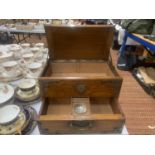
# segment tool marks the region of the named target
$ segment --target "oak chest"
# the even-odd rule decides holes
[[[117,101],[122,83],[122,78],[117,73],[112,64],[109,54],[113,38],[114,28],[106,25],[102,26],[45,26],[45,28],[50,57],[45,72],[39,81],[42,92],[43,107],[38,121],[40,126],[41,133],[58,134],[68,134],[111,133],[117,133],[121,132],[125,120],[123,114]]]

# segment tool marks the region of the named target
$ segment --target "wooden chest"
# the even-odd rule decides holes
[[[40,125],[40,130],[42,133],[57,134],[79,134],[86,133],[84,134],[95,133],[116,133],[121,132],[125,119],[117,101],[122,83],[122,78],[118,75],[109,58],[110,48],[112,43],[114,28],[111,26],[103,26],[45,26],[46,35],[49,49],[50,58],[45,72],[39,81],[42,92],[43,105],[41,114],[38,121]]]

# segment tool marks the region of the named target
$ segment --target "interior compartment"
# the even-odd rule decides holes
[[[110,99],[108,98],[91,98],[91,113],[94,114],[113,114],[114,113],[113,110],[111,103],[110,104]]]
[[[42,112],[42,115],[66,115],[64,114],[70,115],[74,115],[73,111],[74,105],[73,107],[72,99],[75,99],[73,98],[49,98],[51,99],[47,99],[46,104],[44,104]],[[84,98],[83,101],[84,102],[86,103],[87,111],[90,111],[86,113],[87,115],[96,114],[119,114],[122,113],[118,110],[115,110],[114,104],[112,104],[112,102],[111,98],[88,98],[89,100],[89,102],[85,101],[86,98]],[[78,101],[77,103],[83,103]],[[84,115],[86,114],[82,114],[80,115]]]
[[[63,62],[57,61],[59,62],[53,62],[49,64],[48,71],[47,71],[45,76],[60,77],[76,77],[89,76],[93,77],[93,76],[97,77],[101,77],[105,78],[110,77],[115,77],[116,75],[111,69],[107,63],[105,62],[91,62],[87,61],[83,62]]]

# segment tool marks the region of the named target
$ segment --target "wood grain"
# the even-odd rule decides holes
[[[110,47],[112,43],[113,39],[114,27],[105,25],[106,26],[77,26],[73,27],[67,26],[52,26],[46,25],[45,28],[47,38],[48,46],[50,50],[50,57],[55,60],[59,60],[64,59],[68,60],[69,59],[91,59],[95,59],[108,60],[109,58]]]

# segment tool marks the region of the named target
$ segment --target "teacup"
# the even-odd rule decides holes
[[[9,49],[11,50],[9,51],[12,51],[15,58],[19,59],[20,57],[21,59],[21,48],[19,47],[13,47]]]
[[[18,88],[22,91],[29,91],[35,89],[36,85],[36,81],[33,79],[26,79],[22,80],[18,85]]]
[[[15,61],[6,61],[8,62],[4,62],[2,65],[7,72],[11,72],[15,71],[16,67],[17,69],[18,63]]]
[[[27,53],[23,55],[24,60],[28,62],[29,61],[33,58],[34,54],[32,53]]]
[[[31,52],[36,53],[40,51],[41,50],[37,47],[33,47],[32,49],[31,47]]]
[[[28,70],[29,68],[32,72],[36,72],[41,68],[42,64],[37,62],[33,62],[35,63],[32,63],[28,65]]]
[[[13,56],[13,52],[5,53],[1,52],[0,55],[0,62],[2,63],[7,61],[12,60]]]
[[[25,49],[26,48],[30,48],[30,43],[24,43],[20,45],[22,46],[21,47]]]
[[[44,48],[44,43],[36,43],[35,46],[40,48]]]
[[[20,48],[20,45],[16,44],[10,44],[9,47],[10,51],[12,48]]]

